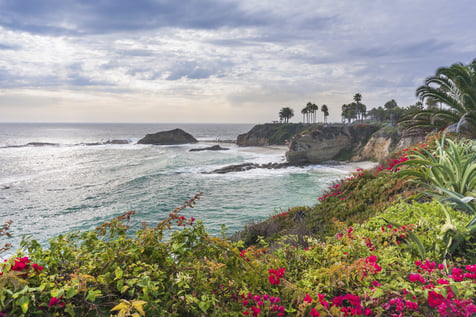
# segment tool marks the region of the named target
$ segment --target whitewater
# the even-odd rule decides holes
[[[30,235],[44,245],[52,237],[70,230],[90,230],[115,217],[131,210],[137,212],[133,219],[137,223],[147,222],[153,225],[168,217],[169,213],[199,192],[204,192],[195,208],[182,211],[185,216],[202,220],[210,234],[219,235],[223,223],[230,234],[241,229],[249,222],[261,220],[294,206],[302,205],[313,206],[328,186],[358,168],[355,164],[334,165],[327,164],[277,169],[260,169],[222,174],[206,173],[225,166],[249,162],[254,163],[285,162],[285,148],[281,146],[261,147],[239,147],[233,142],[239,134],[247,132],[253,125],[249,124],[80,124],[0,123],[0,224],[12,219],[11,233],[13,237],[9,239],[1,238],[0,245],[10,241],[16,250],[23,235]],[[171,146],[141,145],[136,142],[148,133],[170,130],[176,128],[181,128],[199,140],[198,144]],[[225,151],[209,151],[191,152],[190,149],[211,146],[217,144],[230,149]],[[126,144],[113,144],[118,140]]]

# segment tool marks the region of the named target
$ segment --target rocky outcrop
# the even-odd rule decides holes
[[[147,134],[145,137],[138,141],[139,144],[144,144],[165,145],[171,145],[184,144],[195,143],[199,142],[193,136],[186,132],[180,129],[176,129],[168,131],[164,131],[153,134]]]
[[[286,153],[286,158],[288,162],[297,163],[297,162],[304,163],[319,163],[325,161],[334,159],[341,151],[350,150],[351,146],[352,137],[348,128],[346,127],[330,127],[328,128],[319,128],[307,133],[294,136],[291,141],[289,149]]]
[[[368,160],[380,162],[387,158],[390,153],[406,148],[416,143],[424,142],[425,136],[423,135],[403,135],[393,127],[384,127],[374,133],[367,143],[363,146],[356,149],[352,158],[351,161],[363,161]]]
[[[378,126],[366,124],[359,124],[353,126],[337,125],[321,126],[302,134],[297,135],[292,138],[289,149],[286,153],[287,161],[293,163],[319,163],[331,160],[350,160],[357,149],[365,145],[373,133],[379,129]]]
[[[290,166],[303,166],[301,165],[294,164],[286,162],[285,162],[283,163],[267,163],[263,164],[251,163],[246,163],[231,165],[208,172],[204,172],[204,174],[222,174],[234,172],[241,172],[259,168],[266,169],[275,169],[286,168]]]
[[[291,138],[293,136],[311,127],[309,125],[297,124],[290,123],[286,124],[280,123],[274,123],[272,124],[263,124],[254,126],[248,133],[240,134],[237,138],[237,145],[242,146],[257,146],[280,145],[285,145]]]
[[[219,145],[214,145],[214,146],[202,148],[196,148],[188,150],[191,152],[202,151],[218,151],[229,150],[229,148],[224,148]]]

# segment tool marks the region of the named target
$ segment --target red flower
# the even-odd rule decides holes
[[[320,313],[314,308],[313,307],[310,313],[310,314],[312,317],[316,317],[320,316]]]
[[[312,301],[312,299],[309,294],[306,294],[306,295],[303,300],[305,302],[311,303]]]
[[[64,307],[65,305],[65,303],[60,303],[58,298],[54,297],[53,296],[50,300],[49,306],[50,308],[53,307]]]
[[[43,270],[43,266],[40,266],[36,263],[35,262],[32,266],[35,271],[41,271]]]

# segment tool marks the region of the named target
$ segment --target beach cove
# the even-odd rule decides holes
[[[72,230],[91,230],[102,223],[131,210],[136,211],[135,222],[158,223],[176,208],[199,192],[203,192],[203,196],[194,209],[185,210],[185,216],[202,220],[211,234],[219,235],[223,223],[228,229],[228,234],[240,230],[251,221],[258,221],[297,205],[314,205],[327,187],[337,180],[360,168],[374,166],[372,162],[322,164],[276,169],[257,169],[220,175],[205,173],[221,167],[248,162],[259,164],[284,161],[285,146],[250,147],[239,147],[229,141],[236,140],[237,135],[248,131],[253,125],[190,124],[186,125],[118,124],[1,124],[0,129],[0,201],[3,207],[0,216],[2,222],[12,220],[11,232],[14,238],[10,239],[16,249],[23,235],[31,235],[43,243],[53,236]],[[199,144],[169,146],[140,145],[136,142],[147,133],[171,129],[179,126],[199,139]],[[218,151],[189,152],[194,148],[214,145],[218,142],[230,150]],[[123,140],[125,144],[113,144],[112,140]]]

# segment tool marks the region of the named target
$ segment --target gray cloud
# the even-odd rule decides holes
[[[19,1],[15,0],[5,0],[0,3],[0,10],[3,14],[0,18],[0,25],[10,29],[16,29],[38,34],[67,34],[71,35],[96,34],[150,30],[165,27],[171,27],[201,29],[214,29],[222,27],[250,26],[265,25],[270,18],[265,12],[247,13],[240,9],[238,3],[208,0],[182,0],[178,1],[170,0],[163,1],[143,0],[106,0],[102,1],[90,0],[46,0],[42,1],[30,0]]]
[[[349,102],[355,92],[363,93],[368,106],[379,105],[392,98],[404,104],[413,102],[415,89],[440,66],[448,66],[455,62],[469,63],[475,56],[476,21],[473,16],[476,6],[472,0],[449,2],[445,0],[398,1],[306,0],[295,1],[287,0],[136,0],[0,0],[0,85],[4,90],[28,87],[46,94],[56,88],[77,93],[104,92],[121,100],[123,91],[157,100],[164,96],[172,98],[159,101],[190,105],[189,96],[199,97],[207,105],[214,101],[216,109],[225,109],[227,103],[235,109],[241,105],[254,109],[279,107],[279,102],[302,104],[310,100],[336,107]]]

